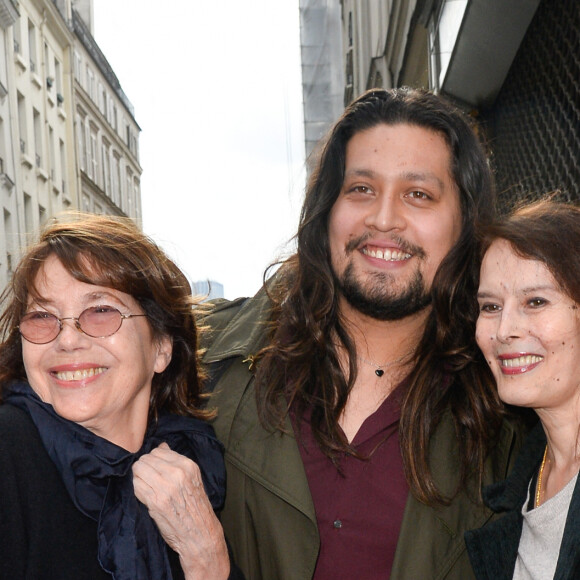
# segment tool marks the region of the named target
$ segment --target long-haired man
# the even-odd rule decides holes
[[[444,99],[422,90],[369,90],[350,105],[328,135],[308,185],[297,235],[297,249],[254,298],[219,304],[207,321],[210,328],[205,359],[213,376],[211,404],[217,406],[216,432],[226,447],[228,490],[222,521],[239,565],[251,580],[278,580],[470,578],[471,572],[463,541],[463,531],[486,524],[492,515],[478,503],[480,485],[504,477],[511,461],[517,433],[502,419],[501,406],[473,338],[474,298],[477,286],[477,247],[474,231],[478,223],[492,219],[494,202],[491,174],[482,147],[463,114]]]

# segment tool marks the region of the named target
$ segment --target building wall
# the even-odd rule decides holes
[[[75,33],[72,70],[74,81],[73,89],[75,102],[74,119],[76,138],[76,156],[78,164],[77,185],[80,196],[79,204],[82,211],[126,215],[141,221],[140,184],[141,169],[138,159],[138,141],[140,129],[135,120],[132,106],[123,92],[116,76],[90,34],[90,29],[73,9],[73,29]]]
[[[2,213],[0,221],[0,279],[6,279],[7,273],[13,268],[14,252],[20,243],[18,235],[19,230],[16,187],[16,162],[20,163],[20,149],[11,145],[19,142],[15,140],[13,108],[10,104],[13,97],[7,88],[14,85],[14,68],[11,60],[8,56],[13,50],[12,26],[18,16],[15,6],[8,2],[0,1],[1,18],[0,23],[0,158],[0,198],[2,202]]]
[[[0,288],[4,287],[24,248],[35,236],[47,219],[65,210],[80,210],[131,216],[141,223],[140,183],[141,168],[138,159],[139,129],[130,103],[122,91],[118,80],[90,34],[90,21],[85,26],[73,9],[72,0],[0,0],[0,205]],[[92,15],[92,0],[82,0],[80,7],[85,15]],[[105,152],[109,155],[111,175],[105,179]]]
[[[482,110],[481,117],[491,143],[501,210],[506,210],[526,199],[538,197],[547,192],[558,191],[562,199],[580,203],[580,4],[576,0],[542,0],[528,29],[496,100],[491,107]]]
[[[376,87],[387,88],[404,84],[417,87],[429,87],[428,48],[428,35],[426,27],[417,25],[425,0],[300,0],[300,16],[305,136],[307,158],[350,102],[368,88]]]
[[[578,202],[580,198],[580,168],[577,160],[580,147],[580,58],[578,50],[580,34],[580,3],[576,0],[526,0],[518,3],[501,0],[342,0],[342,65],[345,71],[345,106],[369,87],[387,88],[405,85],[428,88],[449,98],[471,115],[490,152],[499,192],[500,210],[504,211],[523,199],[534,198],[555,190],[560,191],[563,198]]]
[[[12,25],[4,29],[3,53],[1,60],[6,69],[6,95],[2,112],[2,152],[6,159],[6,174],[14,185],[7,189],[5,182],[0,194],[2,209],[0,239],[0,285],[4,286],[20,255],[22,247],[29,243],[31,236],[49,216],[74,206],[75,194],[67,190],[69,164],[74,157],[73,144],[70,140],[69,121],[72,109],[72,94],[66,71],[68,64],[68,49],[73,37],[54,5],[30,0],[18,3],[18,15]]]
[[[343,59],[346,80],[344,106],[366,90],[372,88],[389,88],[404,84],[428,87],[428,58],[426,29],[417,27],[418,12],[416,0],[342,0],[343,14],[343,26],[342,37],[344,49]]]
[[[402,15],[409,11],[409,3],[390,0],[343,0],[343,43],[345,47],[344,57],[347,79],[352,80],[351,87],[347,81],[345,96],[345,106],[354,98],[369,88],[385,88],[393,86],[393,70],[396,74],[397,55],[393,48],[393,36],[398,30],[392,23],[398,22]]]
[[[300,25],[304,122],[305,132],[305,149],[307,160],[319,141],[342,112],[342,106],[344,86],[341,58],[341,8],[339,0],[300,0]]]

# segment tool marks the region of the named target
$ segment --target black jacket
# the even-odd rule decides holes
[[[76,508],[66,490],[59,473],[46,451],[35,426],[27,413],[9,404],[2,404],[0,408],[0,580],[111,580],[111,576],[100,567],[97,558],[97,522],[84,515]],[[180,580],[184,578],[177,553],[168,548],[168,555],[174,580]],[[243,576],[233,563],[230,580],[243,580]]]
[[[506,514],[483,528],[466,532],[465,537],[468,552],[477,580],[512,580],[523,523],[521,509],[526,500],[530,480],[540,467],[547,439],[539,422],[526,440],[512,472],[506,480],[484,488],[483,495],[485,502],[494,512]],[[576,484],[569,509],[555,574],[553,580],[567,580],[580,579],[580,477]]]

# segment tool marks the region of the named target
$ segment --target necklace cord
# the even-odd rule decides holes
[[[535,505],[536,509],[540,504],[540,498],[542,487],[542,479],[545,466],[546,462],[547,455],[548,445],[546,445],[543,456],[542,462],[539,471],[537,486],[536,490]]]
[[[380,379],[384,374],[384,369],[403,361],[406,358],[414,352],[411,350],[394,360],[380,364],[373,361],[368,360],[358,355],[359,360],[367,365],[375,367],[375,373]]]

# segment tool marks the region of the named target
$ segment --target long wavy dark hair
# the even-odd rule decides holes
[[[172,340],[172,358],[166,370],[153,376],[150,403],[150,419],[156,418],[161,410],[177,414],[210,417],[213,413],[199,409],[201,400],[198,336],[194,306],[196,302],[191,295],[191,287],[185,275],[167,255],[129,219],[78,213],[71,214],[51,223],[42,231],[39,241],[26,251],[0,299],[3,309],[0,319],[0,389],[10,381],[27,379],[22,354],[22,340],[17,327],[28,306],[29,296],[36,296],[35,282],[42,265],[49,256],[55,256],[74,279],[85,283],[112,288],[130,295],[139,303],[152,330],[153,338],[158,340],[165,336]]]
[[[353,341],[341,323],[339,308],[339,293],[331,265],[328,235],[329,215],[342,187],[347,143],[355,134],[379,125],[408,124],[437,132],[445,139],[451,154],[451,173],[459,191],[462,216],[462,229],[458,240],[440,266],[432,286],[432,305],[424,334],[415,356],[416,363],[410,377],[410,385],[403,402],[400,424],[400,442],[405,471],[411,490],[419,500],[430,504],[449,502],[434,482],[428,457],[430,440],[444,412],[450,409],[456,429],[461,459],[460,488],[473,473],[481,484],[484,462],[501,421],[501,404],[493,388],[493,378],[475,343],[475,334],[478,251],[474,230],[477,224],[492,221],[495,204],[492,179],[485,152],[465,115],[449,102],[426,91],[403,88],[390,90],[370,90],[353,102],[334,126],[321,149],[308,185],[297,235],[297,253],[285,262],[269,285],[273,306],[272,340],[261,352],[256,378],[260,418],[267,427],[280,429],[290,406],[298,410],[299,416],[308,408],[313,433],[325,454],[334,460],[342,453],[356,454],[344,436],[338,422],[357,375],[357,357]],[[350,356],[347,377],[340,367],[336,341],[337,336]]]

